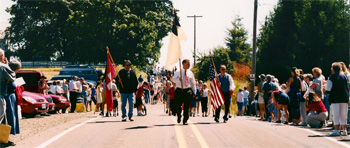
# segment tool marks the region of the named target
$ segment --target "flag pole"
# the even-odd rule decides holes
[[[117,69],[116,64],[115,64],[113,59],[110,53],[108,46],[106,46],[107,52],[112,62],[115,69],[116,71]],[[122,81],[121,83],[120,81],[122,88],[124,88],[123,83],[122,85]],[[121,79],[119,75],[119,73],[117,73],[118,78]]]
[[[180,77],[182,80],[182,76],[181,63],[181,59],[179,57],[179,65],[180,69],[179,67],[180,71]],[[181,79],[181,88],[183,91],[183,83]]]
[[[212,61],[215,73],[216,79],[217,77],[217,73],[214,61],[210,50],[209,52],[210,56]],[[221,85],[219,81],[220,86],[221,88]]]

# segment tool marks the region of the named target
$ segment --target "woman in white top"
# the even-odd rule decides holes
[[[203,87],[201,91],[201,101],[202,113],[202,117],[206,117],[208,116],[207,112],[208,108],[207,104],[208,106],[208,92],[207,83],[206,85],[204,82]]]
[[[96,101],[97,99],[96,108],[94,113],[95,115],[95,112],[99,112],[100,105],[102,102],[102,94],[101,94],[103,89],[102,82],[101,80],[97,83],[96,88]]]
[[[51,95],[52,94],[56,94],[57,90],[57,83],[55,80],[50,87],[49,91]]]
[[[243,116],[243,110],[244,96],[244,92],[243,94],[242,89],[239,89],[239,92],[237,94],[237,99],[238,113],[239,115]]]

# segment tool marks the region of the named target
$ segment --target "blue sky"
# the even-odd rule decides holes
[[[183,45],[184,57],[190,59],[193,63],[194,33],[194,22],[193,18],[187,18],[187,16],[194,15],[200,15],[204,17],[200,18],[197,18],[196,40],[197,52],[203,53],[207,53],[215,47],[222,46],[226,47],[224,39],[227,35],[226,29],[232,27],[231,23],[238,14],[242,19],[242,23],[246,30],[248,30],[248,42],[251,43],[253,34],[253,18],[254,0],[173,0],[174,7],[179,10],[178,15],[180,18],[180,23],[188,39]],[[258,15],[258,31],[266,16],[268,16],[279,0],[259,0]],[[6,8],[11,6],[14,2],[10,0],[0,0],[0,31],[3,31],[5,27],[9,25],[8,21],[11,16],[5,11]],[[159,66],[164,66],[166,57],[169,37],[165,37],[162,41],[163,45],[161,49],[161,55],[159,61]]]

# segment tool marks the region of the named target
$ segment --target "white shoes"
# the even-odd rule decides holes
[[[341,132],[341,136],[347,136],[347,131],[346,130],[342,130]]]

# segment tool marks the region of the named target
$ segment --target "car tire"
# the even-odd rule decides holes
[[[38,114],[34,113],[23,113],[22,116],[26,118],[33,118]]]

